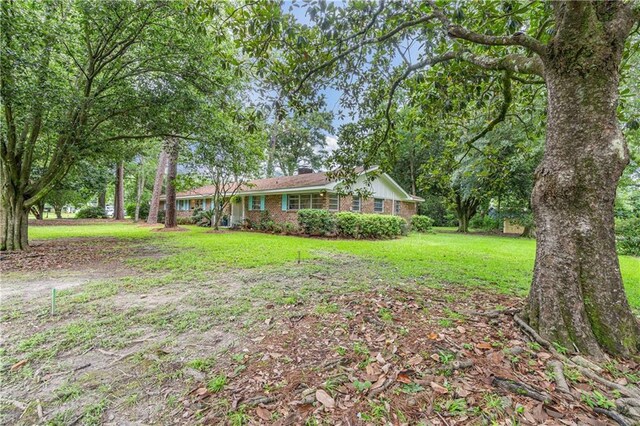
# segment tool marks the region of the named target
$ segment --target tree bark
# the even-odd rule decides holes
[[[121,160],[116,169],[116,179],[114,197],[114,220],[124,220],[125,213],[124,212],[124,164]]]
[[[149,214],[147,220],[147,224],[156,224],[158,220],[159,207],[160,197],[162,189],[165,171],[167,164],[167,154],[165,150],[162,150],[159,157],[158,162],[150,205]]]
[[[176,197],[175,180],[177,176],[177,163],[179,155],[179,141],[176,139],[170,139],[166,145],[166,149],[168,154],[168,165],[166,191],[166,198],[165,202],[166,206],[165,219],[165,228],[173,228],[177,227],[176,204]]]
[[[145,179],[144,167],[144,163],[141,161],[140,165],[140,169],[138,175],[137,188],[136,199],[136,203],[134,217],[134,222],[138,222],[139,220],[140,207],[142,196],[144,191]]]
[[[2,192],[2,197],[0,201],[0,251],[7,251],[26,250],[29,248],[28,243],[28,218],[29,208],[24,208],[24,195],[22,191],[18,190],[12,190],[13,188],[5,183],[5,187]]]
[[[62,214],[63,206],[59,206],[53,205],[57,220],[58,219],[62,219]]]
[[[98,207],[102,208],[104,210],[106,207],[106,191],[101,191],[98,195]]]
[[[536,171],[536,179],[532,199],[536,227],[537,247],[533,282],[524,312],[525,320],[544,338],[567,348],[600,357],[604,352],[626,356],[637,353],[640,349],[640,327],[630,308],[623,285],[615,246],[614,225],[614,203],[618,181],[629,160],[629,153],[616,116],[618,97],[619,71],[625,36],[619,35],[622,23],[606,22],[610,14],[599,13],[592,4],[578,2],[563,9],[562,26],[548,48],[548,53],[544,59],[548,98],[547,134],[543,161]]]
[[[31,212],[37,220],[44,220],[45,202],[43,201],[39,201],[31,207]]]
[[[456,193],[456,212],[458,220],[459,225],[458,226],[457,232],[464,233],[468,233],[469,222],[476,213],[478,204],[479,204],[477,200],[473,198],[467,199],[463,198],[460,194]]]

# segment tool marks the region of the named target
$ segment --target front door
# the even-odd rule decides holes
[[[240,202],[232,202],[231,205],[231,225],[242,225],[242,215],[243,199],[242,197]]]

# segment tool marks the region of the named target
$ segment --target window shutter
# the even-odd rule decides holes
[[[260,199],[260,210],[263,211],[265,210],[265,195],[262,195]]]
[[[249,206],[249,210],[253,210],[253,196],[249,196],[249,200],[248,202]]]
[[[282,197],[282,211],[287,211],[288,209],[288,198],[287,194],[283,194]]]

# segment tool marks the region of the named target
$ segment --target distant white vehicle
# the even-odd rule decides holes
[[[113,216],[114,212],[114,207],[111,205],[107,205],[105,208],[105,212],[107,216]]]

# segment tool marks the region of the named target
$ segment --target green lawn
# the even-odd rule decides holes
[[[30,227],[30,239],[107,236],[128,239],[148,239],[148,243],[160,246],[167,256],[157,259],[138,261],[140,266],[149,270],[167,271],[195,277],[208,271],[234,267],[250,268],[295,262],[299,256],[303,259],[318,257],[328,252],[345,253],[367,258],[384,265],[389,277],[412,278],[434,284],[445,282],[467,285],[486,286],[502,292],[525,295],[530,283],[535,253],[535,240],[437,232],[433,234],[413,234],[407,237],[388,241],[365,241],[318,239],[247,232],[207,233],[208,229],[189,227],[189,232],[161,233],[153,232],[147,227],[125,224],[106,223],[95,225]],[[635,309],[640,309],[640,258],[621,256],[620,262],[628,298]]]

